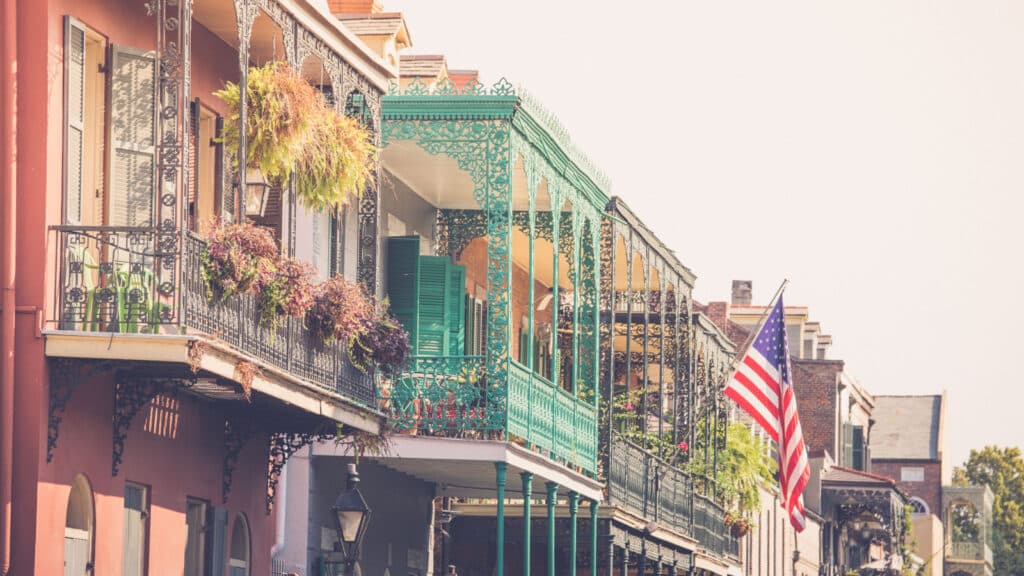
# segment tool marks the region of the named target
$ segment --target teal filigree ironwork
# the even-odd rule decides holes
[[[608,201],[603,178],[569,143],[563,129],[532,103],[525,105],[509,82],[502,80],[487,90],[478,84],[458,87],[448,81],[429,86],[415,80],[400,90],[395,85],[383,102],[382,147],[399,141],[414,144],[430,155],[448,157],[471,178],[477,210],[439,208],[436,223],[437,253],[457,258],[474,238],[487,238],[485,356],[414,357],[408,369],[382,387],[381,407],[391,414],[399,429],[422,434],[474,434],[525,440],[557,460],[596,474],[597,462],[597,379],[600,228],[601,213]],[[556,246],[551,275],[557,279],[560,259],[571,283],[563,295],[572,305],[565,318],[564,352],[556,346],[551,360],[555,383],[511,360],[512,227],[525,232],[532,242],[541,237]],[[512,166],[522,160],[528,181],[529,210],[513,211]],[[543,180],[550,201],[544,210],[537,209],[536,193]],[[552,288],[555,306],[561,308],[557,282]],[[562,355],[566,363],[565,373],[558,371]]]

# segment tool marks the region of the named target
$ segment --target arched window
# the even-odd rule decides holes
[[[926,515],[930,514],[929,508],[926,502],[922,499],[918,497],[910,497],[909,504],[912,509],[912,513],[915,515]]]
[[[249,568],[250,562],[250,533],[247,521],[244,514],[238,514],[233,525],[231,536],[229,567],[229,576],[249,576],[250,572]]]
[[[67,506],[64,547],[64,576],[84,576],[91,573],[92,567],[92,562],[94,515],[92,491],[88,481],[83,475],[79,474],[74,478]]]

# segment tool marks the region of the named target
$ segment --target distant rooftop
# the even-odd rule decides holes
[[[876,422],[871,437],[871,459],[887,460],[939,460],[942,402],[942,395],[910,396],[892,396],[880,395],[875,397],[875,405],[873,416]]]
[[[400,76],[405,77],[422,77],[435,78],[439,77],[446,67],[446,60],[444,55],[429,55],[425,54],[415,55],[410,55],[404,54],[400,56]]]

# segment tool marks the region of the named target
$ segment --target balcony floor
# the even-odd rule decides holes
[[[310,413],[319,415],[364,431],[377,434],[382,430],[384,416],[336,394],[291,376],[285,372],[255,360],[220,342],[197,335],[149,334],[130,334],[51,330],[44,330],[46,356],[53,357],[112,360],[122,360],[128,362],[158,362],[191,365],[190,352],[195,343],[201,342],[204,348],[197,365],[199,370],[228,380],[238,381],[235,369],[239,360],[256,363],[260,372],[253,378],[252,389]]]
[[[514,443],[499,440],[465,439],[395,435],[390,438],[389,454],[382,456],[363,455],[363,458],[374,460],[392,469],[438,485],[438,496],[474,498],[494,498],[496,490],[495,462],[507,462],[507,498],[519,498],[522,490],[520,473],[526,471],[534,473],[533,490],[535,497],[541,498],[545,492],[544,482],[553,481],[559,485],[559,494],[564,497],[568,491],[575,491],[584,498],[602,500],[603,483],[575,472],[539,454]],[[322,442],[314,446],[313,456],[348,456],[347,447],[329,442]]]

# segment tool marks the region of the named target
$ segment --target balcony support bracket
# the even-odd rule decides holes
[[[228,416],[224,421],[224,434],[225,454],[223,462],[222,495],[223,503],[227,503],[230,494],[233,474],[237,461],[242,450],[248,442],[259,430],[254,419]]]
[[[324,440],[333,440],[338,438],[337,428],[321,427],[318,431],[297,433],[293,432],[274,432],[270,437],[267,483],[266,504],[266,514],[270,514],[272,510],[280,475],[288,460],[293,454],[317,441]]]
[[[112,450],[112,476],[117,476],[122,463],[127,435],[133,420],[141,408],[150,403],[154,398],[162,393],[176,391],[178,386],[190,387],[195,381],[190,380],[171,378],[156,378],[142,377],[124,372],[118,372],[115,381]]]
[[[49,397],[48,416],[47,463],[52,461],[59,436],[61,424],[69,402],[74,392],[84,383],[90,381],[101,373],[113,371],[112,362],[104,360],[69,358],[55,358],[48,359],[49,369]]]

